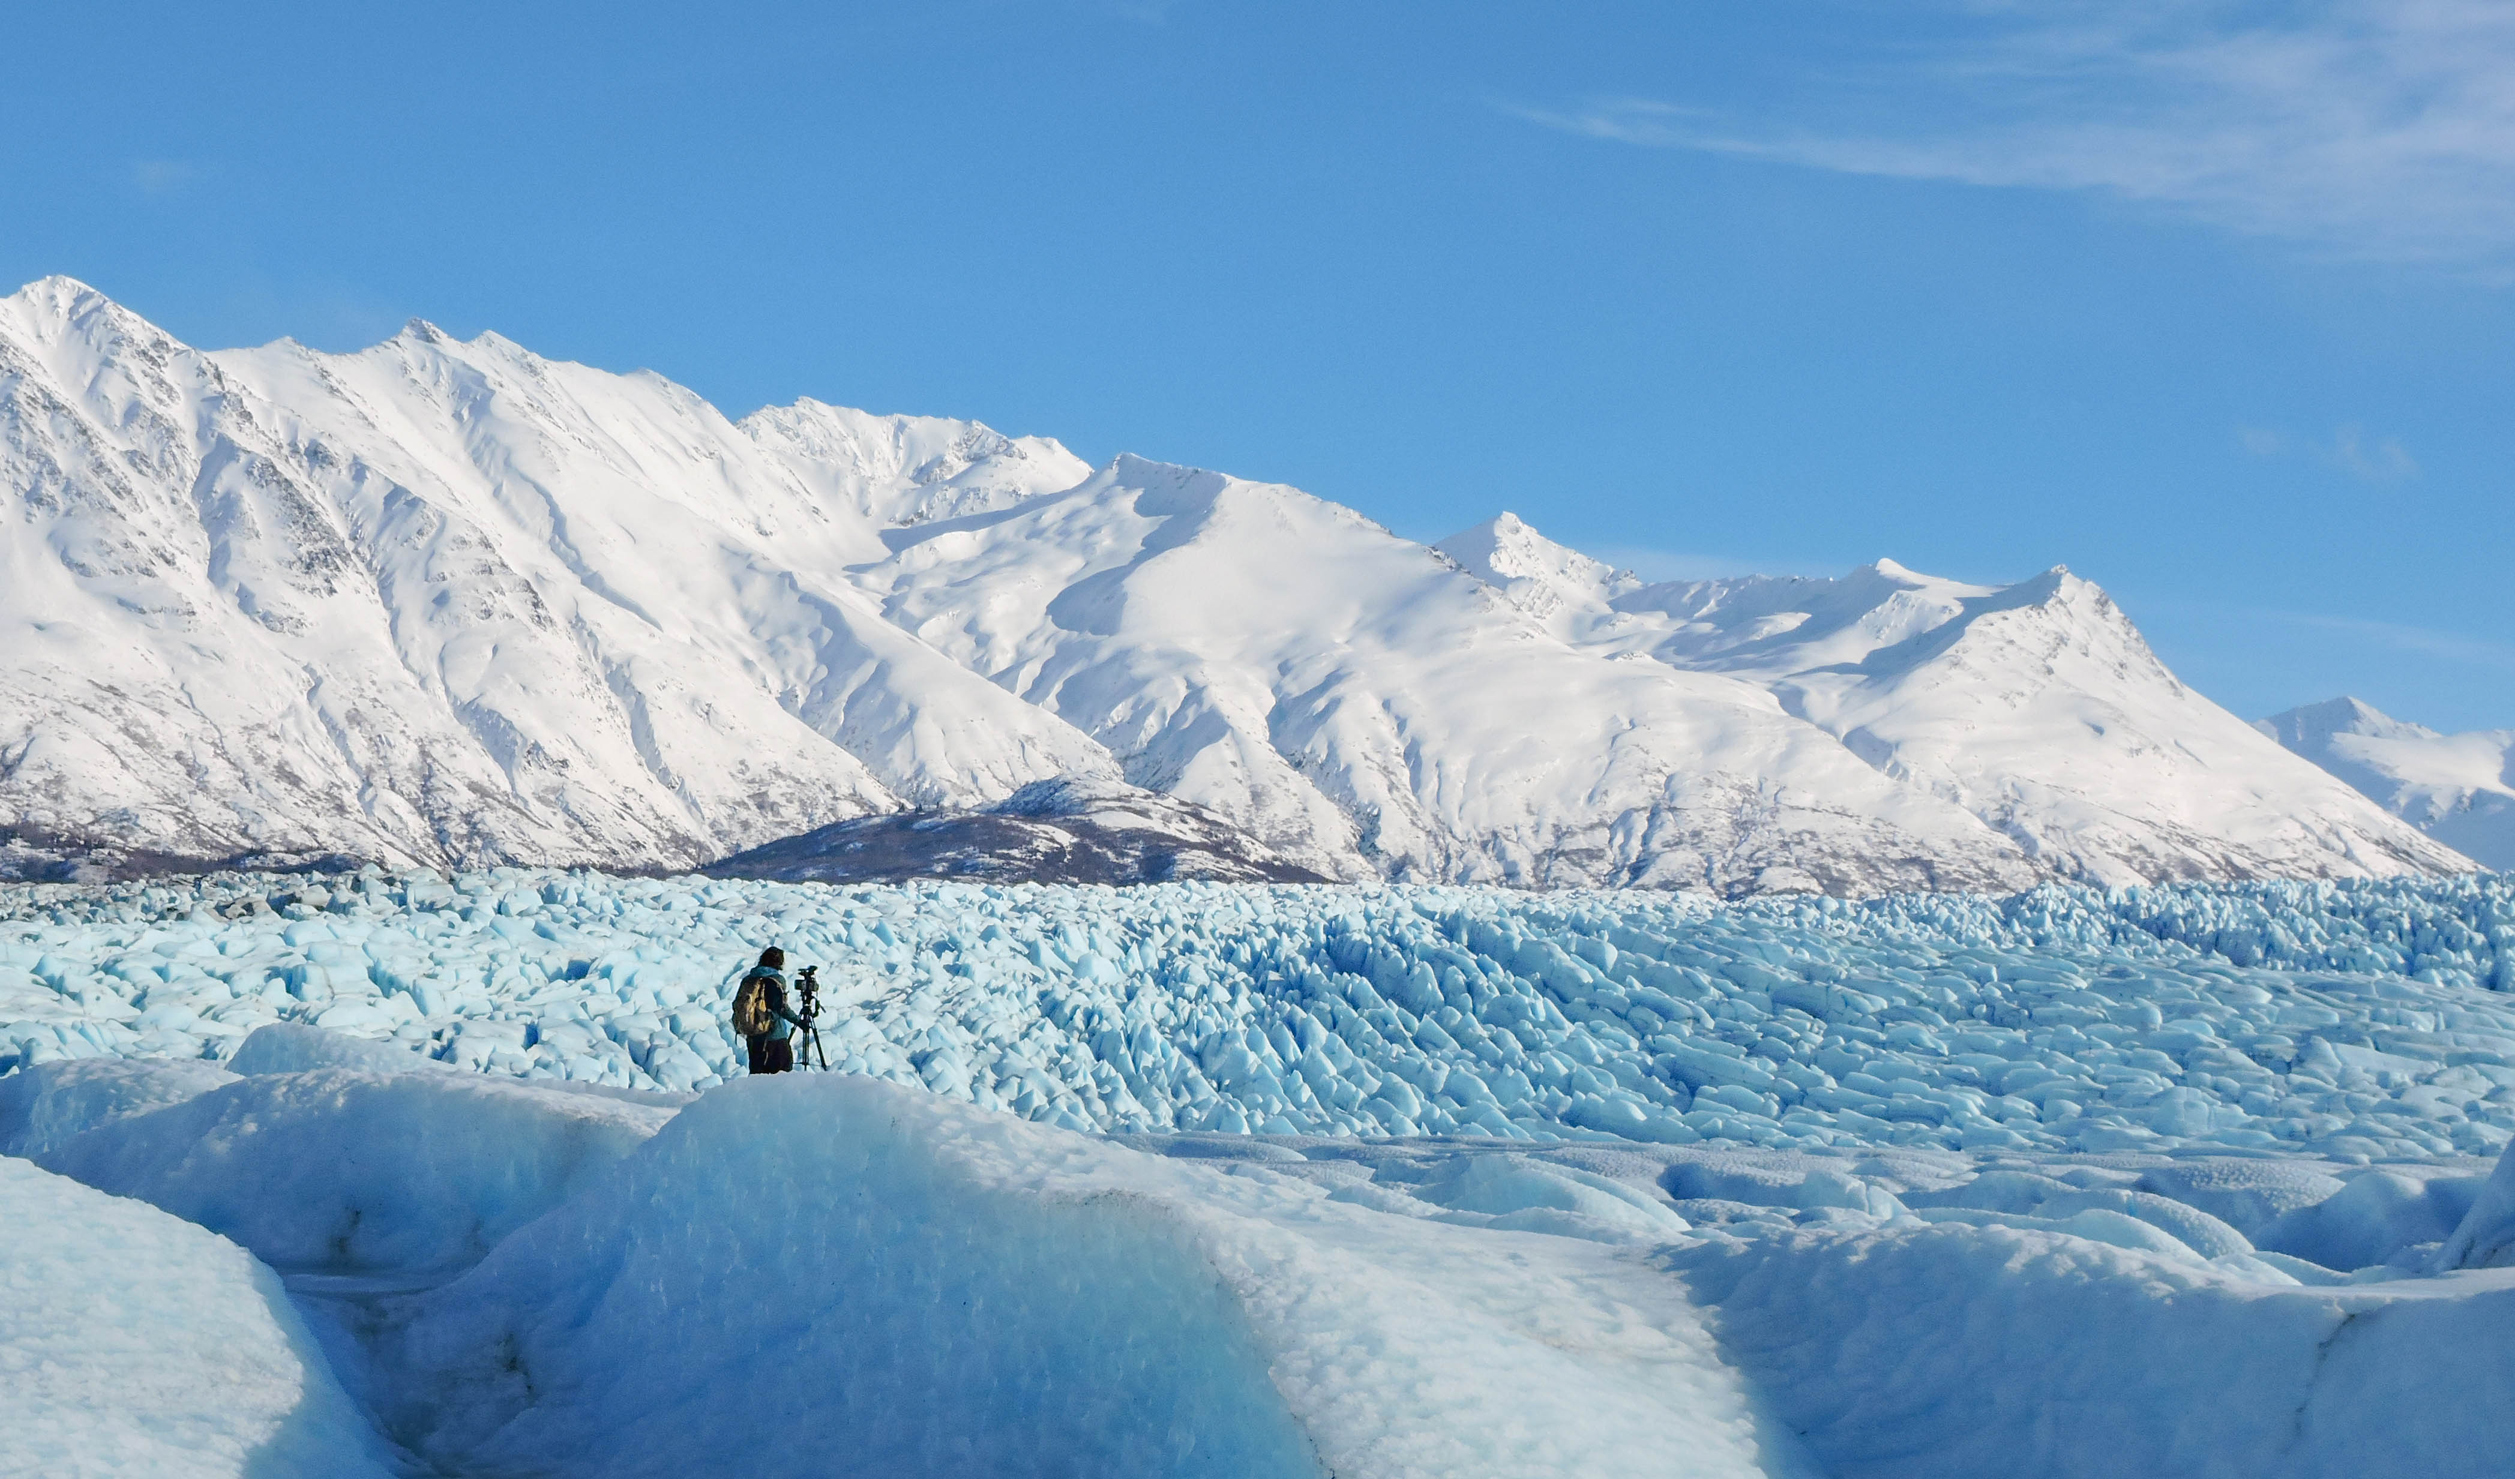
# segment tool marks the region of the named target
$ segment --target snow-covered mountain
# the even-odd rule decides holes
[[[2290,710],[2256,725],[2289,749],[2329,771],[2440,842],[2495,870],[2515,872],[2515,730],[2504,729],[2447,734],[2392,718],[2355,698],[2343,697]]]
[[[1327,876],[1757,889],[2012,888],[2055,874],[2107,879],[2450,870],[2464,861],[2174,682],[2098,590],[2059,572],[2000,593],[1875,567],[1847,579],[1642,586],[1506,520],[1432,551],[1300,491],[1123,457],[1096,471],[1053,442],[940,419],[873,415],[805,401],[733,421],[670,381],[545,361],[492,334],[461,343],[420,322],[368,351],[193,350],[79,283],[53,277],[0,303],[0,868],[79,858],[103,867],[342,856],[446,865],[505,861],[680,869],[838,823],[915,808],[967,814],[1044,780],[1162,793],[1249,833],[1252,852]]]
[[[887,533],[891,558],[854,572],[900,627],[1088,733],[1120,757],[1131,783],[1179,795],[1238,820],[1287,857],[1326,873],[1554,884],[1590,881],[1714,889],[2012,886],[2033,877],[2006,842],[1967,815],[1870,768],[1752,684],[1572,649],[1455,565],[1343,508],[1292,489],[1122,457],[1076,488],[992,513]]]
[[[1100,746],[895,629],[838,571],[880,551],[877,519],[1013,499],[1078,480],[1088,469],[1051,442],[1013,442],[966,424],[872,417],[805,404],[744,428],[654,375],[617,376],[538,359],[493,335],[459,345],[422,323],[359,355],[319,355],[287,341],[258,350],[203,355],[76,283],[51,278],[0,304],[0,485],[9,501],[0,804],[23,835],[195,858],[336,853],[430,862],[502,858],[675,867],[867,811],[984,801],[1058,774],[1116,775]]]
[[[2005,588],[1978,586],[1917,574],[1885,560],[1838,579],[1763,577],[1649,584],[1550,542],[1507,513],[1438,546],[1574,647],[1747,680],[1882,772],[1961,808],[2014,842],[2042,870],[2095,882],[2451,869],[2468,863],[2416,838],[2173,677],[2103,590],[2059,567]]]

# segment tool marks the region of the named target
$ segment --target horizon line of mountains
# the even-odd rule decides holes
[[[1966,585],[1879,562],[1841,577],[1646,582],[1547,540],[1509,513],[1428,547],[1306,492],[1123,455],[1093,469],[1055,442],[941,418],[875,415],[804,400],[734,420],[667,379],[544,360],[493,333],[460,342],[421,322],[362,352],[192,349],[83,284],[56,276],[0,301],[0,877],[106,877],[216,867],[547,865],[834,878],[1328,879],[1841,894],[2282,877],[2373,877],[2515,867],[2514,731],[2443,737],[2341,699],[2250,725],[2180,683],[2101,589],[2059,567],[2008,587]]]

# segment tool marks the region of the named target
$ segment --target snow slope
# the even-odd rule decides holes
[[[875,415],[803,401],[733,421],[668,380],[546,361],[491,333],[460,343],[421,322],[367,351],[192,350],[81,284],[52,277],[0,303],[0,869],[138,873],[162,866],[350,861],[684,868],[830,826],[914,809],[965,815],[1056,779],[1161,792],[1251,836],[1244,850],[1329,877],[1687,888],[1715,893],[2020,887],[2040,877],[2354,876],[2462,867],[2461,860],[2179,688],[2099,592],[2063,576],[1996,594],[1876,568],[1825,595],[1791,582],[1643,589],[1512,524],[1440,555],[1299,491],[1122,457],[1095,473],[1055,443],[942,419]]]
[[[2060,568],[2000,589],[1923,576],[1884,560],[1838,579],[1758,577],[1648,585],[1558,545],[1509,514],[1441,543],[1440,548],[1573,645],[1749,681],[1880,771],[1959,806],[2011,840],[2043,871],[2105,885],[2174,879],[2377,875],[2468,867],[2447,845],[2414,835],[2174,678],[2104,591]]]
[[[2515,730],[2476,731],[2447,735],[2390,717],[2354,698],[2345,697],[2294,709],[2256,724],[2288,749],[2322,767],[2438,841],[2495,870],[2515,870]]]

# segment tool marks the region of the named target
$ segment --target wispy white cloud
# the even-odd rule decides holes
[[[2279,8],[2222,0],[2130,0],[2033,6],[1982,0],[1959,7],[1961,39],[1880,56],[1822,90],[1822,102],[1785,116],[1644,98],[1597,99],[1571,108],[1519,110],[1534,121],[1595,138],[1764,159],[1853,173],[2003,186],[2095,191],[2176,209],[2227,228],[2292,239],[2334,256],[2515,272],[2515,5],[2503,0],[2314,0]]]
[[[2328,445],[2309,441],[2299,447],[2305,454],[2362,481],[2377,484],[2401,483],[2420,476],[2422,466],[2397,438],[2373,436],[2362,427],[2351,422],[2336,428]],[[2279,430],[2260,427],[2238,427],[2235,435],[2238,443],[2247,454],[2263,458],[2281,457],[2289,451],[2291,440]]]
[[[2251,624],[2261,628],[2315,633],[2364,643],[2370,646],[2495,672],[2515,673],[2515,643],[2409,623],[2290,608],[2201,599],[2183,595],[2143,594],[2136,603],[2142,612],[2204,623],[2219,631],[2233,625]]]
[[[2382,484],[2398,483],[2416,477],[2420,466],[2396,439],[2371,439],[2356,425],[2339,428],[2329,452],[2330,460],[2345,472],[2364,481]]]
[[[2255,609],[2250,614],[2275,623],[2352,636],[2402,651],[2507,672],[2515,672],[2515,645],[2413,625],[2350,617],[2272,609]]]

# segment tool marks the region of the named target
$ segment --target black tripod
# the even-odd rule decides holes
[[[817,1059],[818,1067],[825,1071],[829,1068],[817,1023],[819,1013],[817,967],[807,966],[799,972],[797,983],[799,999],[797,1015],[800,1019],[795,1066],[799,1068],[811,1067]]]

